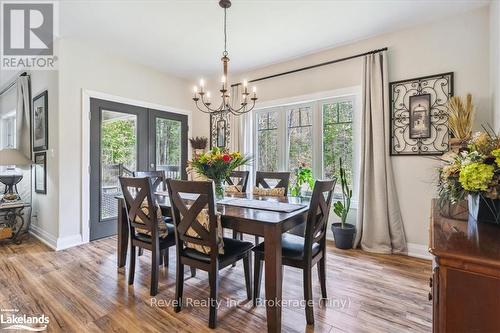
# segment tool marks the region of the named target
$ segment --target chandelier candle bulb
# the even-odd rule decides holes
[[[200,91],[195,86],[194,97],[195,105],[197,109],[204,113],[211,114],[223,114],[230,113],[234,115],[240,115],[251,111],[255,106],[257,98],[255,86],[253,89],[254,94],[250,99],[248,89],[248,82],[245,78],[243,82],[244,91],[242,93],[242,102],[238,106],[239,98],[235,95],[236,98],[231,101],[229,91],[232,86],[228,86],[228,66],[229,60],[227,49],[227,35],[226,31],[227,27],[226,18],[226,11],[231,5],[231,0],[219,0],[219,6],[224,9],[224,49],[221,60],[223,69],[221,79],[222,87],[220,90],[222,100],[218,107],[210,108],[210,96],[205,90],[205,83],[203,79],[200,80]],[[252,101],[250,103],[246,102],[248,98]],[[207,94],[206,98],[203,97]],[[234,102],[236,105],[232,105]]]

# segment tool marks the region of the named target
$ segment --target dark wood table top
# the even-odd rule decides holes
[[[472,262],[500,267],[500,225],[496,225],[485,223],[477,223],[473,221],[468,222],[466,221],[452,219],[441,216],[437,205],[437,201],[433,199],[432,210],[432,216],[430,230],[430,247],[429,251],[434,255],[441,257],[459,258]]]
[[[294,204],[304,204],[305,207],[292,212],[280,212],[255,208],[251,208],[235,206],[222,203],[217,204],[217,209],[225,218],[229,218],[233,217],[242,220],[265,223],[280,223],[289,219],[303,214],[307,212],[310,202],[309,198],[289,197],[281,197],[255,196],[249,193],[243,194],[226,195],[225,198],[242,198],[278,202]],[[157,199],[160,206],[162,208],[170,209],[170,200],[168,196],[157,194]]]

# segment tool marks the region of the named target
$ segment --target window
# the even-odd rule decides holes
[[[259,143],[258,146],[258,170],[263,171],[279,171],[280,168],[279,163],[279,132],[278,134],[279,115],[278,111],[271,111],[263,113],[257,113],[257,139]]]
[[[314,177],[318,179],[330,179],[334,177],[339,177],[339,161],[341,157],[351,186],[354,179],[353,170],[353,117],[356,95],[350,95],[342,97],[292,105],[285,105],[256,111],[256,131],[254,147],[256,147],[254,153],[256,170],[265,171],[292,171],[291,184],[295,182],[294,172],[301,164],[312,169]],[[340,184],[336,187],[336,192],[341,192]]]
[[[16,148],[16,115],[15,110],[4,115],[1,120],[1,149],[9,149]]]
[[[353,108],[353,101],[349,99],[347,100],[340,100],[322,103],[322,112],[323,126],[322,130],[323,148],[323,177],[328,178],[336,177],[340,180],[340,166],[339,161],[341,157],[346,170],[346,175],[349,183],[352,184],[353,146],[353,126],[352,122]]]

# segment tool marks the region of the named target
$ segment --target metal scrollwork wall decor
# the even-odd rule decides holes
[[[225,148],[229,147],[230,141],[230,114],[226,110],[221,112],[210,114],[210,129],[211,127],[210,136],[210,147],[214,147]]]
[[[449,150],[449,132],[447,112],[449,98],[453,95],[453,72],[428,76],[390,83],[391,123],[390,149],[393,156],[410,155],[440,155]]]

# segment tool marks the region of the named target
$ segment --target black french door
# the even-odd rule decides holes
[[[164,170],[168,178],[186,179],[187,147],[187,116],[120,103],[91,98],[90,104],[91,117],[90,124],[90,241],[116,234],[117,206],[115,196],[121,194],[118,176],[132,176],[133,171],[158,170]]]

